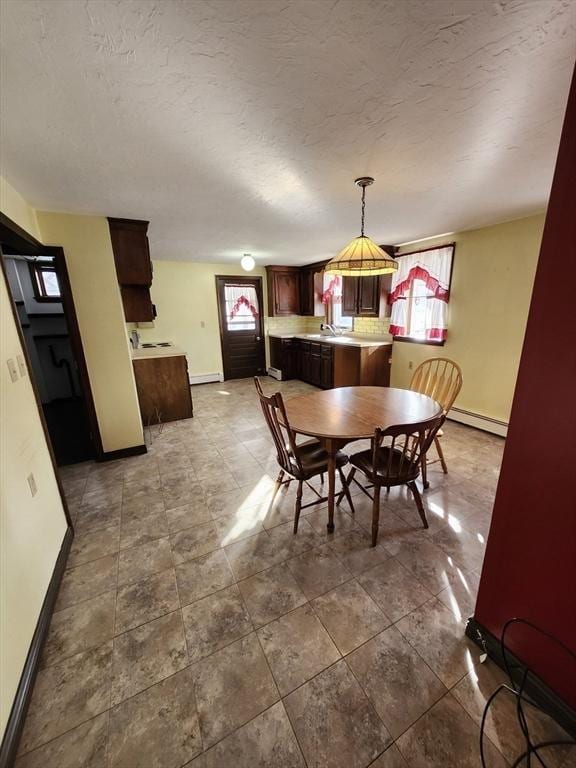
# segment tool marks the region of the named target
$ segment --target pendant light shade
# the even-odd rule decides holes
[[[397,261],[386,254],[376,243],[366,236],[360,236],[355,238],[326,265],[325,271],[333,274],[345,276],[362,276],[386,274],[396,271],[398,267]]]
[[[355,238],[332,259],[325,267],[325,271],[329,273],[344,276],[365,276],[385,274],[395,272],[398,268],[398,263],[364,233],[365,192],[365,188],[373,183],[374,179],[370,177],[362,177],[355,180],[356,184],[362,188],[361,236]]]

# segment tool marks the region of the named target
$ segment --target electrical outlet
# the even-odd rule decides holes
[[[17,355],[17,361],[20,374],[21,379],[22,378],[26,376],[27,372],[26,364],[22,355]]]
[[[29,485],[32,497],[36,495],[37,491],[37,487],[35,479],[33,474],[31,473],[30,473],[27,478],[28,485]]]
[[[9,372],[11,380],[14,384],[18,379],[18,372],[15,363],[13,359],[9,359],[6,361]]]

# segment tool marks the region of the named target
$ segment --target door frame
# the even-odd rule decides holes
[[[9,286],[4,261],[4,255],[51,256],[53,259],[61,290],[62,305],[70,337],[71,346],[78,366],[78,374],[88,417],[88,424],[94,448],[96,461],[103,461],[105,458],[84,351],[77,318],[72,291],[63,248],[59,246],[45,246],[0,212],[0,238],[2,270],[5,278],[12,307],[12,312],[17,322],[17,327],[36,401],[43,427],[49,447],[55,473],[58,480],[58,470],[35,379],[31,374],[32,368],[26,344],[21,327],[14,298]],[[67,518],[69,515],[66,506]]]
[[[250,277],[246,275],[239,276],[235,275],[215,275],[216,294],[219,324],[219,329],[223,375],[225,380],[227,379],[226,360],[225,356],[224,341],[225,326],[226,320],[220,297],[220,287],[221,281],[226,281],[250,285],[255,287],[260,310],[259,319],[259,333],[261,340],[260,358],[262,363],[261,367],[265,372],[266,368],[266,353],[264,331],[264,309],[263,298],[262,277],[257,275]]]

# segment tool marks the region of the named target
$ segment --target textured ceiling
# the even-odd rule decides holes
[[[236,261],[244,251],[252,252],[260,263],[301,263],[334,255],[359,229],[359,194],[352,179],[369,173],[377,182],[368,192],[367,231],[376,241],[392,243],[516,218],[546,207],[575,52],[575,4],[569,0],[422,0],[252,0],[224,1],[120,0],[2,0],[1,172],[32,204],[41,209],[150,219],[152,258],[201,261]]]

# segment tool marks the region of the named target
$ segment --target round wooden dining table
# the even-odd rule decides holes
[[[337,451],[350,442],[373,437],[376,427],[383,429],[396,425],[417,423],[440,415],[443,409],[436,401],[425,395],[409,390],[385,387],[356,386],[331,389],[298,396],[285,401],[286,412],[290,427],[295,433],[315,437],[321,442],[328,454],[328,532],[334,531],[335,475],[335,458]]]

